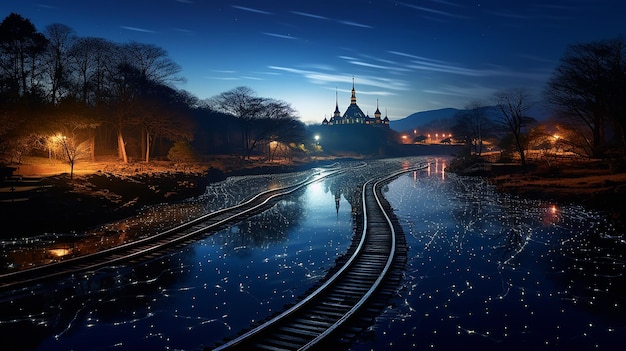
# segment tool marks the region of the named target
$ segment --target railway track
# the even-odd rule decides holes
[[[365,183],[362,189],[362,215],[361,234],[344,263],[335,268],[331,276],[312,292],[304,297],[296,304],[277,315],[238,336],[215,347],[212,351],[233,350],[294,350],[345,349],[372,321],[385,307],[399,284],[406,261],[406,243],[389,205],[382,195],[382,186],[390,180],[406,172],[423,168],[427,165],[418,165],[417,167],[394,172]]]
[[[237,205],[212,212],[180,225],[151,236],[91,254],[79,256],[44,265],[0,275],[0,290],[14,289],[67,275],[96,270],[100,268],[124,263],[131,264],[159,256],[176,248],[187,244],[206,233],[219,230],[232,223],[258,213],[268,208],[281,197],[297,191],[312,183],[344,172],[348,170],[364,166],[365,164],[345,169],[337,168],[324,169],[298,183],[284,187],[263,191]]]

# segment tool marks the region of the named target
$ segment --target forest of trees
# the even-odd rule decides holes
[[[239,87],[211,99],[201,100],[189,92],[176,88],[176,84],[183,81],[180,66],[169,58],[165,50],[154,45],[135,42],[115,43],[102,38],[80,37],[70,28],[62,24],[50,24],[41,34],[30,21],[12,12],[0,24],[0,163],[19,163],[24,156],[38,153],[61,158],[73,165],[77,158],[93,158],[98,155],[117,154],[121,162],[128,163],[129,158],[148,162],[153,158],[166,158],[173,146],[177,146],[173,154],[181,156],[181,149],[198,155],[233,154],[245,158],[265,151],[264,146],[273,141],[280,142],[288,147],[301,150],[307,141],[304,124],[300,122],[288,102],[259,97],[249,88]]]

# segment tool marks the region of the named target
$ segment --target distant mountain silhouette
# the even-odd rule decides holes
[[[444,125],[448,126],[453,123],[453,119],[456,114],[465,110],[453,108],[442,108],[442,109],[423,111],[414,113],[404,118],[397,120],[390,120],[390,129],[400,132],[406,132],[427,125],[433,125],[440,121]],[[539,121],[546,120],[550,114],[543,106],[540,105],[529,108],[528,115],[535,118]],[[495,106],[485,106],[484,108],[489,116],[495,117],[499,113]]]
[[[424,111],[414,113],[404,118],[397,120],[390,120],[390,128],[396,131],[409,131],[413,129],[430,123],[435,121],[439,121],[447,119],[452,119],[458,112],[463,111],[455,108],[454,108],[443,108],[443,109]]]

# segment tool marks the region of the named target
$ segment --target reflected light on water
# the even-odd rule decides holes
[[[317,202],[322,201],[323,198],[326,197],[323,185],[323,182],[315,182],[308,186],[308,188],[306,194],[308,201],[312,201]]]
[[[437,158],[433,161],[435,162],[430,162],[426,170],[428,176],[435,175],[436,175],[441,172],[441,179],[445,181],[445,171],[446,165],[445,160],[444,160]],[[434,165],[434,170],[432,167],[433,163]]]
[[[623,300],[626,266],[624,241],[621,234],[605,215],[576,206],[524,199],[497,193],[491,185],[476,177],[461,177],[451,173],[445,179],[438,174],[446,167],[441,160],[433,163],[428,176],[401,177],[391,182],[385,195],[394,208],[404,231],[409,249],[406,271],[398,299],[371,329],[371,340],[352,346],[352,351],[426,349],[453,350],[462,349],[503,350],[546,349],[620,349],[625,337],[616,332],[626,325]]]
[[[445,162],[442,161],[441,166],[441,179],[444,180],[445,180],[445,170],[446,166]]]
[[[543,211],[542,212],[542,224],[546,226],[553,225],[557,224],[560,220],[560,211],[558,206],[554,204],[551,204],[547,206],[547,208]]]

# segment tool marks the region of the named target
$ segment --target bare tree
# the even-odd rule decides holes
[[[295,111],[288,103],[274,99],[257,97],[249,87],[238,87],[232,90],[225,92],[211,99],[212,108],[217,111],[235,116],[241,125],[242,147],[245,158],[249,158],[258,144],[280,139],[284,140],[296,138],[298,129],[303,127],[295,117]]]
[[[115,98],[114,111],[118,150],[119,157],[124,163],[128,163],[128,158],[124,136],[124,128],[138,123],[139,118],[147,117],[141,110],[137,101],[144,94],[143,90],[151,86],[171,84],[180,80],[176,75],[181,71],[180,67],[168,58],[166,51],[153,45],[143,44],[133,42],[120,47],[118,53],[118,64],[111,79],[115,87],[114,94]]]
[[[103,101],[105,93],[108,89],[108,75],[113,69],[115,63],[114,56],[114,50],[115,44],[104,39],[91,37],[78,38],[73,44],[68,53],[68,63],[70,71],[70,77],[72,89],[72,94],[79,100],[90,105],[95,106]]]
[[[467,105],[465,109],[457,114],[454,118],[455,121],[452,127],[455,137],[463,137],[466,145],[475,155],[480,156],[483,151],[484,142],[489,138],[493,136],[494,125],[488,114],[489,108],[479,101],[474,101]]]
[[[169,58],[166,50],[155,45],[135,42],[122,45],[121,50],[124,61],[138,70],[145,79],[163,84],[171,85],[184,82],[184,78],[177,75],[181,72],[181,67]]]
[[[621,38],[616,39],[575,45],[569,47],[549,82],[544,93],[547,101],[556,106],[564,126],[568,126],[584,145],[579,145],[579,149],[589,149],[591,157],[603,157],[607,146],[607,128],[610,123],[617,127],[622,147],[626,149],[626,79],[626,42]]]
[[[68,53],[73,44],[72,43],[75,38],[74,32],[70,27],[56,23],[46,27],[45,34],[49,40],[47,59],[47,73],[50,84],[49,91],[50,100],[52,104],[56,104],[64,95],[63,90],[68,88],[69,69],[68,64]]]
[[[70,179],[73,179],[74,166],[78,158],[86,154],[89,154],[89,143],[72,130],[67,132],[59,132],[49,137],[48,141],[51,146],[61,158],[66,160],[70,166]]]
[[[498,92],[494,95],[493,99],[499,111],[498,121],[503,130],[512,138],[513,147],[519,155],[522,166],[526,165],[525,151],[527,146],[530,129],[537,121],[533,118],[526,115],[531,105],[531,99],[530,95],[526,90],[517,88],[507,90]]]
[[[212,98],[209,103],[214,110],[235,116],[239,121],[241,128],[242,150],[244,156],[248,157],[251,150],[250,145],[250,134],[252,127],[252,121],[259,116],[262,106],[262,99],[256,96],[255,92],[248,87],[240,86],[217,96]]]
[[[170,87],[164,85],[152,83],[143,90],[141,94],[137,99],[136,104],[138,108],[137,117],[137,121],[142,129],[142,152],[145,162],[149,162],[151,153],[154,145],[153,141],[163,138],[173,141],[192,141],[194,137],[190,106],[193,102],[189,100],[189,96]]]

